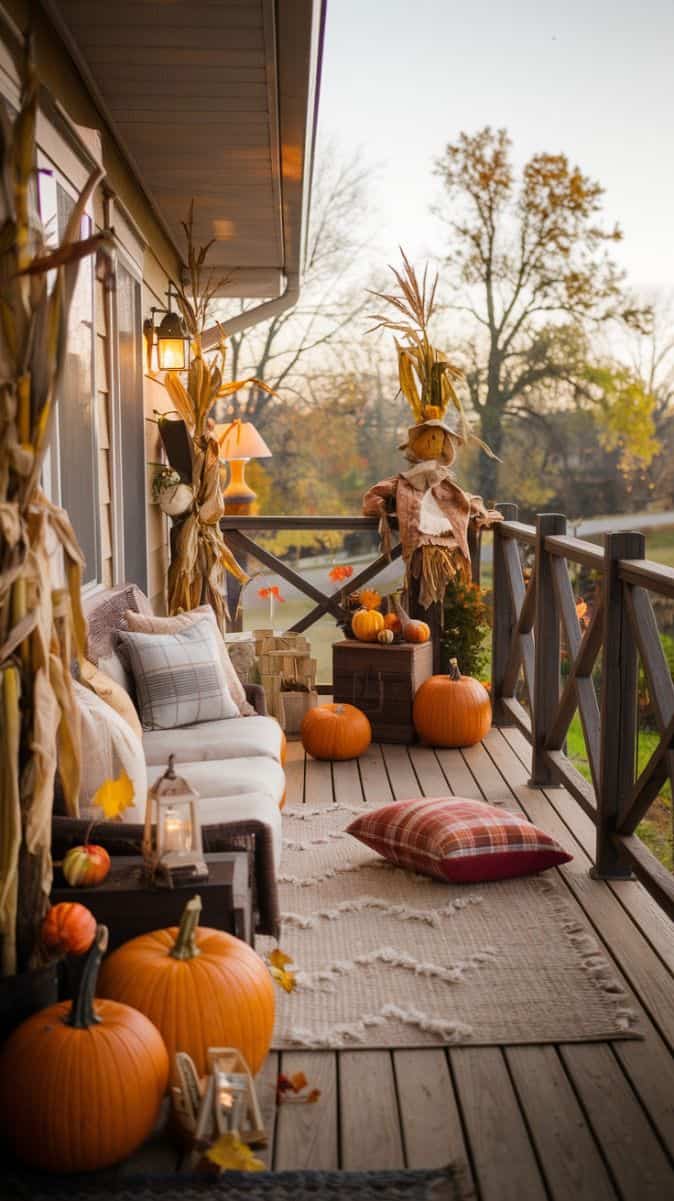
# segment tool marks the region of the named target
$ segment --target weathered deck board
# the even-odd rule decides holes
[[[391,801],[393,796],[384,764],[381,748],[373,743],[364,754],[359,758],[358,763],[364,796],[370,805],[382,805]]]
[[[298,1104],[290,1100],[281,1103],[277,1118],[274,1157],[274,1170],[311,1168],[318,1170],[336,1170],[339,1166],[337,1072],[335,1053],[311,1052],[285,1052],[281,1057],[281,1070],[288,1078],[301,1071],[306,1076],[309,1089],[318,1088],[321,1094],[319,1102],[308,1104]]]
[[[348,805],[356,805],[363,802],[363,794],[357,760],[350,760],[333,763],[333,782],[334,798],[336,802]]]
[[[577,1201],[613,1201],[617,1196],[603,1159],[595,1143],[578,1100],[555,1048],[550,1046],[520,1046],[506,1049],[506,1060],[553,1201],[566,1201],[572,1197]]]
[[[672,1194],[673,1184],[671,1166],[637,1098],[623,1074],[609,1046],[588,1044],[562,1048],[561,1053],[571,1078],[585,1109],[594,1133],[607,1159],[624,1201],[661,1201]]]
[[[339,1084],[342,1169],[347,1170],[377,1170],[401,1168],[405,1166],[402,1138],[391,1052],[379,1051],[344,1051],[339,1054]]]
[[[420,1050],[397,1050],[392,1052],[407,1164],[408,1168],[429,1168],[442,1167],[450,1162],[462,1170],[466,1179],[472,1182],[472,1175],[459,1112],[445,1051],[439,1047]]]
[[[474,1168],[483,1201],[545,1201],[547,1194],[525,1122],[501,1050],[490,1047],[470,1048],[450,1048],[449,1058],[467,1133],[472,1149]]]

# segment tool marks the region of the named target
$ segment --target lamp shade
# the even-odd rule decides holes
[[[224,461],[271,457],[272,453],[252,423],[238,419],[228,424],[215,426],[215,434],[220,446],[220,455]]]

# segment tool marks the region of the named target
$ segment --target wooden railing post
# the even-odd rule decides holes
[[[597,800],[597,838],[595,864],[591,874],[599,878],[628,878],[631,873],[612,840],[634,783],[637,745],[638,681],[638,660],[637,645],[628,614],[624,586],[619,577],[618,567],[620,559],[643,559],[645,555],[645,538],[641,533],[626,531],[606,535],[603,584],[604,618],[601,693],[600,764],[600,785]]]
[[[561,669],[561,640],[559,616],[557,612],[550,556],[545,549],[545,538],[550,535],[564,535],[566,531],[566,518],[561,514],[538,514],[536,522],[537,534],[535,568],[536,604],[534,634],[535,654],[534,694],[532,700],[532,759],[531,784],[539,786],[550,786],[557,782],[545,752],[545,744],[559,705]]]
[[[503,537],[497,523],[493,528],[493,576],[492,599],[493,614],[492,635],[492,694],[493,718],[496,725],[503,726],[512,724],[512,719],[502,705],[503,683],[515,622],[503,548]],[[516,521],[518,516],[518,507],[510,502],[496,505],[506,521]]]

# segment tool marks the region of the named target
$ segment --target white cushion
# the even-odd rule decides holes
[[[277,721],[270,717],[257,715],[250,717],[241,717],[186,726],[177,729],[148,731],[144,732],[143,743],[147,765],[166,765],[169,754],[174,753],[177,763],[264,756],[279,762],[281,757],[282,731]]]
[[[91,801],[98,788],[107,780],[116,779],[124,769],[134,786],[134,805],[122,815],[122,820],[143,820],[147,793],[147,775],[142,741],[123,717],[92,691],[74,680],[73,687],[80,715],[82,749],[80,796],[80,815],[85,818],[103,817],[100,807],[91,805]],[[128,817],[131,812],[141,814],[140,818]]]
[[[177,765],[177,773],[186,779],[198,793],[200,798],[242,796],[253,793],[267,794],[278,806],[286,789],[285,774],[280,764],[269,758],[261,756],[224,760],[184,761]],[[162,768],[148,768],[148,778],[151,786],[162,773]]]
[[[207,797],[200,804],[201,821],[204,826],[223,821],[259,820],[272,829],[274,859],[276,870],[280,867],[282,851],[282,814],[277,802],[272,801],[266,793],[250,793],[244,796],[216,797]]]

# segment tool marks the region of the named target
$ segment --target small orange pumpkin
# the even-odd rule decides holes
[[[269,1051],[274,1023],[274,990],[270,974],[263,961],[248,944],[223,931],[198,927],[202,901],[196,895],[186,905],[179,928],[162,929],[134,938],[113,952],[105,961],[99,979],[99,994],[136,1008],[154,1023],[164,1038],[172,1065],[177,1051],[190,1053],[200,1076],[207,1073],[207,1049],[212,1046],[232,1046],[242,1052],[254,1076]]]
[[[429,625],[423,621],[415,619],[410,619],[403,627],[403,637],[405,641],[413,643],[424,643],[430,640],[431,633]]]
[[[398,614],[391,612],[384,616],[384,628],[390,630],[395,634],[402,634],[402,624]]]
[[[82,1173],[108,1167],[129,1156],[149,1135],[155,1123],[168,1082],[169,1062],[166,1048],[157,1029],[141,1013],[110,1000],[94,1001],[96,974],[107,943],[107,930],[100,925],[82,974],[75,1002],[60,1002],[31,1016],[13,1032],[0,1053],[0,1126],[18,1157],[34,1168],[53,1173]]]
[[[52,953],[82,955],[90,949],[96,935],[96,921],[90,910],[83,905],[75,902],[63,902],[49,908],[42,924],[41,934],[43,946]]]
[[[301,728],[301,736],[304,749],[315,758],[325,760],[345,760],[359,757],[370,745],[372,734],[370,722],[363,712],[350,704],[334,703],[313,707],[304,717]]]
[[[359,609],[353,615],[351,619],[351,626],[354,636],[361,641],[376,641],[377,635],[384,627],[384,617],[378,610],[372,609]]]
[[[461,676],[456,658],[451,659],[448,675],[434,675],[424,682],[417,691],[413,706],[413,719],[415,728],[421,739],[426,745],[448,747],[462,747],[471,746],[481,741],[491,728],[491,706],[488,694],[480,682],[470,676]]]
[[[382,644],[389,644],[393,643],[395,635],[392,629],[388,628],[384,628],[377,633],[377,641]]]
[[[110,858],[106,849],[101,846],[86,843],[72,848],[66,853],[62,865],[62,872],[68,884],[73,887],[88,887],[101,883],[106,877],[110,870]]]

